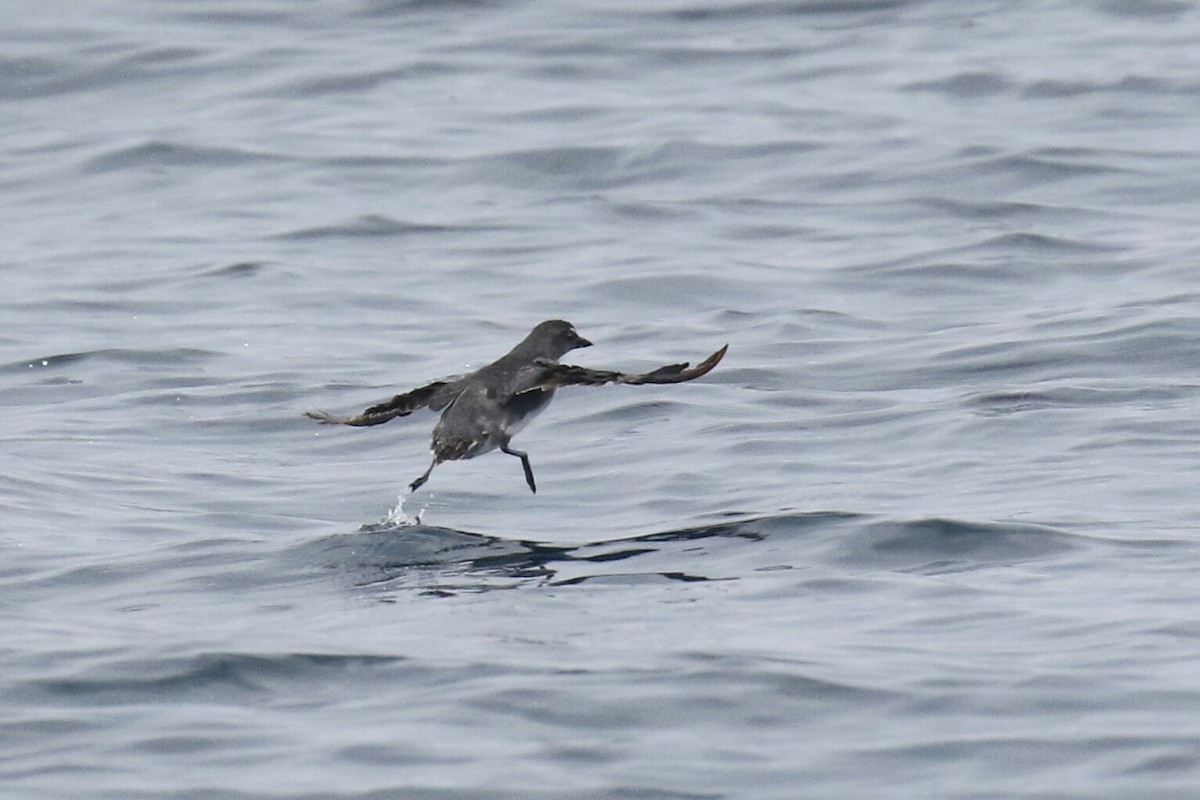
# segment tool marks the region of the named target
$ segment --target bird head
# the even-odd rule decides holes
[[[556,359],[573,349],[591,346],[593,343],[579,335],[572,324],[563,320],[549,320],[538,324],[524,341],[539,351],[539,355]]]

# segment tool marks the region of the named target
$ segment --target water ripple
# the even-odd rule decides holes
[[[111,151],[89,159],[82,168],[85,173],[104,173],[138,169],[189,168],[236,168],[253,164],[274,163],[282,160],[280,156],[263,152],[254,152],[239,148],[201,146],[175,142],[151,141]]]

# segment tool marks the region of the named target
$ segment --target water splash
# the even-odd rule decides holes
[[[404,511],[404,504],[406,497],[411,497],[411,491],[399,493],[396,504],[380,522],[380,525],[391,528],[396,527],[405,527],[419,525],[427,507],[423,506],[411,517]]]

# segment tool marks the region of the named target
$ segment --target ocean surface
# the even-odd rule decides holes
[[[1171,0],[857,0],[471,1],[395,0],[116,2],[4,4],[0,85],[0,798],[133,800],[479,800],[1109,799],[1200,798],[1200,8]],[[417,493],[405,488],[429,463],[429,412],[371,428],[321,427],[301,415],[312,407],[347,414],[434,379],[471,370],[501,356],[540,320],[559,317],[596,343],[567,359],[591,367],[644,370],[730,348],[712,374],[686,385],[568,388],[515,442],[529,452],[540,490],[529,493],[517,460],[499,453],[441,466]]]

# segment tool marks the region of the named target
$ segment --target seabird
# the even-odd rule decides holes
[[[722,360],[729,345],[725,345],[693,368],[687,362],[667,365],[643,374],[630,374],[562,364],[557,360],[573,349],[591,346],[591,342],[579,335],[571,323],[561,320],[548,320],[537,325],[516,347],[496,361],[459,378],[436,381],[373,406],[354,416],[340,418],[319,410],[306,411],[304,415],[324,424],[374,426],[423,408],[442,412],[432,434],[433,460],[429,468],[409,485],[414,491],[427,481],[433,469],[442,462],[470,458],[495,450],[520,458],[528,487],[536,494],[536,485],[527,453],[510,447],[511,438],[550,403],[558,387],[567,385],[640,384],[662,384],[686,382],[707,374]]]

